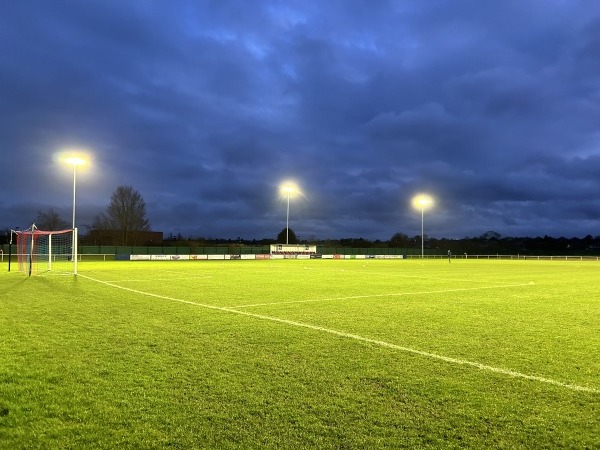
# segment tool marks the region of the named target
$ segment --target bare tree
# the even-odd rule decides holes
[[[92,230],[107,230],[111,228],[109,221],[105,213],[101,212],[95,216],[92,224],[91,227]]]
[[[35,223],[38,229],[50,231],[62,230],[70,227],[69,223],[59,216],[59,214],[52,208],[46,211],[38,211],[38,214]]]
[[[140,193],[131,186],[119,186],[113,193],[105,213],[101,213],[95,220],[95,226],[99,226],[103,229],[114,230],[119,232],[121,245],[135,245],[135,232],[140,231],[146,231],[150,230],[150,225],[146,215],[146,205],[144,200]]]

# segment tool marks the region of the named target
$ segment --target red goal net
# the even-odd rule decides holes
[[[54,231],[49,231],[39,230],[33,225],[31,229],[24,231],[16,231],[16,242],[18,266],[19,270],[29,275],[42,273],[51,271],[61,273],[77,273],[77,239],[76,230],[69,229]]]

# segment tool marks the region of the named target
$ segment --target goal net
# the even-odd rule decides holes
[[[56,231],[48,231],[38,230],[34,225],[28,230],[15,232],[16,238],[17,255],[19,271],[23,272],[29,275],[41,274],[50,271],[60,273],[70,273],[77,274],[77,230],[68,229]]]

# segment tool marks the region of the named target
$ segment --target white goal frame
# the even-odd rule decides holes
[[[52,271],[56,268],[58,268],[57,272],[77,274],[78,250],[77,228],[52,231],[38,230],[34,223],[31,228],[25,231],[11,231],[17,236],[17,258],[19,271],[29,275]]]

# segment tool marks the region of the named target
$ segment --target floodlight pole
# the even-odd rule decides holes
[[[290,202],[290,198],[292,193],[298,192],[297,188],[294,184],[286,183],[280,186],[280,197],[285,193],[287,197],[286,220],[286,245],[290,244],[289,243],[289,222]]]
[[[421,230],[422,245],[421,246],[421,258],[424,259],[424,205],[421,205]]]
[[[413,198],[412,202],[414,209],[420,209],[421,213],[421,258],[424,259],[424,212],[425,208],[430,206],[434,202],[428,195],[420,194]]]
[[[77,163],[73,162],[73,197],[72,220],[72,251],[73,255],[72,255],[74,267],[74,275],[77,275],[77,238],[76,233],[77,233],[75,217],[76,205],[76,173]]]
[[[289,219],[290,199],[290,189],[289,187],[285,190],[287,190],[287,204],[286,223],[286,245],[290,244],[289,243]]]
[[[72,218],[72,228],[74,231],[76,223],[75,219],[76,203],[76,170],[77,164],[73,162],[73,197]]]
[[[78,260],[77,244],[78,240],[77,239],[76,216],[76,181],[77,165],[82,164],[83,160],[77,157],[71,157],[66,160],[68,163],[73,165],[73,196],[72,219],[72,258],[74,266],[74,275],[77,275],[77,258]]]

